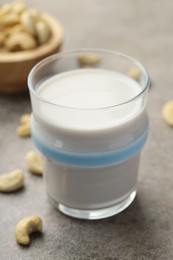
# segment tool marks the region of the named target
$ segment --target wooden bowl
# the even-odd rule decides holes
[[[55,53],[59,51],[63,41],[64,35],[63,29],[61,25],[58,20],[51,16],[43,12],[44,19],[46,20],[52,31],[52,35],[49,41],[41,46],[38,47],[32,50],[9,53],[0,53],[0,93],[11,93],[22,92],[27,91],[27,78],[30,71],[35,64],[44,58]]]

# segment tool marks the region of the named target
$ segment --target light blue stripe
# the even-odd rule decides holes
[[[69,152],[52,148],[49,147],[45,145],[32,133],[32,137],[34,142],[37,147],[43,154],[49,158],[58,162],[72,165],[81,166],[91,167],[112,165],[117,164],[128,159],[134,155],[141,150],[141,149],[144,145],[147,139],[148,133],[148,128],[141,136],[132,143],[122,148],[116,150],[104,152],[94,153],[81,153]]]

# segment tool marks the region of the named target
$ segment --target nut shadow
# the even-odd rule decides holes
[[[37,244],[37,241],[40,245],[43,241],[44,239],[44,234],[41,232],[35,232],[29,235],[30,237],[30,243],[26,245],[23,245],[19,244],[17,245],[21,248],[19,249],[26,250],[33,246],[33,244]]]

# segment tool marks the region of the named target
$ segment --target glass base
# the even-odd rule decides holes
[[[91,210],[86,210],[74,209],[66,206],[62,204],[58,203],[53,199],[49,196],[49,198],[52,204],[63,213],[68,216],[80,219],[96,220],[105,218],[110,217],[117,214],[121,212],[129,206],[133,201],[136,196],[136,190],[133,190],[127,198],[115,205],[101,209]]]

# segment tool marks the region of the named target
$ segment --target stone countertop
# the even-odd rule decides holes
[[[148,103],[148,110],[150,121],[150,135],[147,143],[143,151],[139,170],[138,189],[137,197],[130,207],[123,212],[113,217],[104,220],[94,221],[87,221],[77,220],[64,216],[51,206],[47,199],[43,179],[29,174],[24,163],[24,157],[27,151],[35,148],[30,138],[21,139],[16,136],[16,129],[18,125],[20,115],[31,111],[29,95],[0,95],[0,173],[7,172],[15,168],[22,168],[25,172],[26,183],[25,188],[18,192],[10,194],[0,194],[0,260],[7,260],[124,260],[173,260],[173,130],[164,123],[161,117],[161,109],[164,103],[173,97],[173,81],[172,77],[173,55],[173,17],[172,13],[173,7],[173,2],[169,0],[161,1],[127,0],[117,1],[113,0],[55,1],[38,0],[34,1],[29,0],[25,2],[32,6],[39,7],[55,15],[63,24],[65,31],[65,38],[63,50],[87,47],[94,47],[115,50],[131,55],[143,63],[147,68],[152,80],[152,86],[149,92]],[[14,234],[15,225],[21,218],[32,214],[38,214],[42,217],[44,225],[44,231],[42,235],[32,235],[32,242],[30,246],[24,247],[17,245]]]

